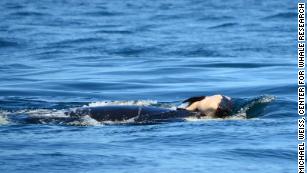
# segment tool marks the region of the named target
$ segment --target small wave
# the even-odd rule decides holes
[[[272,63],[254,63],[253,63],[212,63],[208,64],[204,64],[188,65],[183,65],[186,67],[205,67],[222,68],[257,68],[270,67],[287,66],[291,66],[291,64]]]
[[[51,43],[51,45],[65,45],[78,44],[82,44],[94,42],[102,42],[106,40],[99,38],[93,38],[89,37],[91,38],[83,38],[71,39],[67,39],[62,41]]]
[[[7,7],[5,8],[12,9],[21,9],[25,8],[25,6],[20,4],[14,3],[10,3],[5,5]]]
[[[44,13],[43,13],[31,11],[22,11],[20,12],[16,12],[11,14],[17,16],[23,16],[21,17],[28,16],[43,16],[48,14]]]
[[[277,148],[279,149],[261,149],[257,148],[255,149],[245,148],[241,148],[239,149],[226,149],[225,152],[229,155],[237,156],[255,158],[282,158],[291,159],[295,157],[296,156],[296,152],[293,150],[288,150]]]
[[[233,117],[241,117],[252,118],[261,116],[262,113],[265,107],[270,103],[276,99],[276,97],[274,96],[260,96],[244,103],[237,112],[237,113],[234,114]]]
[[[95,25],[93,28],[97,29],[98,28],[118,28],[123,27],[126,25],[116,24],[97,24],[99,25]]]
[[[107,34],[133,34],[134,32],[127,30],[99,30],[94,33]]]
[[[224,28],[233,27],[238,25],[238,23],[224,23],[222,24],[210,27],[207,29],[213,29]]]
[[[297,13],[291,12],[281,12],[283,13],[279,13],[262,18],[264,19],[293,19],[297,17]]]
[[[235,19],[235,18],[231,16],[221,15],[213,16],[215,15],[206,15],[208,16],[203,16],[198,19],[200,21],[221,21],[221,20],[225,21],[229,20],[227,21],[231,20]]]
[[[191,57],[219,57],[228,56],[229,58],[229,55],[223,54],[216,50],[207,49],[203,47],[200,48],[196,47],[192,47],[190,48],[184,48],[180,50],[176,51],[172,51],[168,53],[172,54],[181,55]]]
[[[34,69],[35,67],[23,64],[18,63],[14,63],[12,64],[2,65],[2,67],[0,68],[5,69],[15,69],[13,70],[20,69]]]
[[[190,55],[194,56],[198,56],[213,57],[217,57],[224,56],[218,52],[214,50],[209,50],[201,48],[202,49],[193,50],[189,52]]]
[[[139,46],[135,46],[133,47],[126,47],[119,49],[110,51],[109,53],[118,55],[127,56],[138,56],[142,54],[148,53],[158,50],[158,48],[154,47],[147,47]]]
[[[155,15],[149,19],[152,20],[163,20],[161,21],[166,20],[164,21],[168,20],[172,19],[172,20],[185,18],[191,16],[188,14],[157,14],[159,15]]]
[[[19,45],[18,42],[8,41],[9,40],[0,39],[0,48],[11,47],[15,47]]]
[[[102,11],[98,11],[94,12],[90,12],[84,13],[85,15],[90,16],[98,17],[102,17],[106,16],[104,17],[118,16],[122,15],[125,13],[118,12]]]

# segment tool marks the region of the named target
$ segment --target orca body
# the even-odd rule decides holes
[[[85,116],[89,116],[97,121],[101,122],[106,121],[122,121],[134,119],[132,120],[137,123],[140,122],[160,122],[173,120],[177,120],[193,116],[195,116],[195,113],[185,110],[171,110],[169,109],[150,106],[100,106],[98,107],[89,107],[79,108],[73,111],[67,112],[66,114],[73,118],[81,117]]]
[[[186,118],[199,118],[204,117],[219,118],[223,118],[227,116],[231,115],[232,103],[231,98],[226,96],[218,95],[211,96],[207,96],[193,97],[188,99],[183,102],[189,104],[183,108],[177,108],[177,110],[173,110],[165,108],[150,106],[124,105],[96,106],[98,107],[83,107],[72,109],[67,110],[64,116],[31,116],[27,115],[15,117],[16,122],[35,123],[54,123],[58,124],[75,122],[76,121],[83,120],[83,118],[88,116],[96,121],[105,123],[114,122],[149,124],[154,123],[174,121],[182,121]]]

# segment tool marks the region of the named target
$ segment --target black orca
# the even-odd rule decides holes
[[[214,95],[212,96],[205,96],[193,97],[183,101],[184,103],[188,102],[189,105],[184,108],[178,108],[175,110],[165,108],[150,106],[126,105],[95,106],[92,107],[90,106],[70,109],[64,112],[66,116],[61,117],[37,116],[28,116],[20,117],[16,118],[16,121],[23,121],[27,123],[67,123],[76,121],[80,120],[84,117],[88,116],[93,119],[99,122],[124,122],[126,121],[134,123],[154,123],[172,121],[178,121],[183,120],[186,118],[200,118],[205,116],[209,117],[218,118],[222,118],[226,116],[230,115],[231,105],[231,99],[228,97],[220,95]]]
[[[72,118],[79,118],[87,115],[99,122],[108,121],[123,121],[133,119],[133,122],[145,122],[143,123],[150,122],[160,122],[173,120],[177,120],[189,117],[195,115],[195,113],[190,111],[184,110],[185,109],[172,110],[164,108],[149,106],[134,106],[136,105],[126,106],[119,105],[117,106],[107,106],[89,107],[85,107],[79,108],[75,110],[67,112],[65,113]]]

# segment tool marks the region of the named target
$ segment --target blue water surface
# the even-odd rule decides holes
[[[179,173],[194,172],[253,173],[292,172],[296,171],[297,120],[296,105],[296,30],[297,12],[295,1],[279,0],[274,1],[258,0],[249,1],[241,0],[226,1],[218,0],[158,0],[154,1],[142,0],[83,0],[79,1],[53,0],[32,1],[28,0],[1,0],[0,5],[0,173],[31,172],[136,172],[140,173],[157,172]],[[47,123],[35,124],[27,124],[10,121],[10,116],[21,116],[25,113],[39,114],[45,116],[53,115],[65,109],[108,101],[114,101],[118,104],[127,103],[135,104],[142,103],[166,106],[176,106],[183,100],[192,96],[223,94],[239,100],[248,101],[259,98],[268,104],[265,108],[247,107],[258,113],[251,119],[210,120],[164,123],[148,125],[105,124],[80,124],[74,125]]]

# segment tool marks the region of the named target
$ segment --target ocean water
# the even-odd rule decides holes
[[[296,106],[296,25],[297,15],[295,2],[288,0],[271,1],[261,0],[248,1],[242,0],[225,1],[217,0],[159,0],[155,1],[139,0],[105,0],[57,1],[4,0],[0,2],[0,172],[92,172],[176,172],[193,172],[256,173],[277,172],[286,173],[296,171],[296,123],[297,119]],[[100,123],[88,117],[79,122],[68,124],[52,121],[52,117],[62,117],[67,109],[84,106],[121,105],[150,105],[173,109],[185,99],[194,96],[208,95],[223,94],[236,100],[236,117],[228,119],[208,119],[145,125],[132,125],[126,122],[110,124]],[[37,123],[26,123],[20,120],[28,116],[45,117],[44,121]]]

